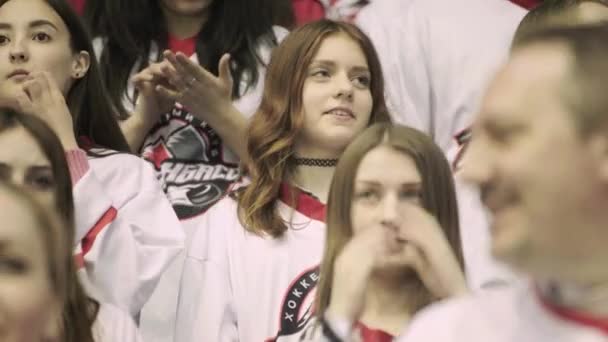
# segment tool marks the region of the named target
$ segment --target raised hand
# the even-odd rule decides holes
[[[227,53],[219,60],[219,76],[215,76],[181,53],[174,54],[166,50],[164,54],[165,60],[171,64],[172,68],[164,68],[163,73],[170,86],[161,85],[156,88],[157,92],[183,105],[198,119],[207,123],[216,131],[226,145],[241,158],[246,157],[246,145],[245,140],[247,125],[247,120],[232,103],[232,93],[233,81],[230,71],[230,57]]]
[[[403,262],[413,267],[429,291],[437,298],[444,298],[461,294],[468,291],[463,271],[459,265],[454,253],[436,219],[422,208],[416,205],[412,204],[405,207],[403,216],[405,219],[399,230],[399,238],[407,242],[399,255],[391,257],[401,258]]]
[[[354,236],[345,246],[336,259],[334,265],[331,299],[327,314],[333,317],[346,318],[352,322],[358,319],[364,308],[365,294],[373,270],[392,254],[402,250],[404,242],[399,240],[397,232],[380,225],[367,228]]]
[[[47,124],[58,136],[65,150],[75,149],[78,148],[74,131],[73,119],[65,99],[56,82],[48,72],[33,72],[20,85],[15,95],[15,99],[19,110],[25,113],[37,116],[47,123]]]
[[[434,217],[416,204],[408,204],[402,216],[404,220],[397,226],[378,225],[369,227],[358,233],[347,243],[334,263],[333,284],[330,304],[327,311],[328,315],[347,319],[352,322],[358,319],[364,308],[365,293],[372,273],[374,269],[402,267],[410,267],[414,269],[427,288],[436,299],[458,295],[468,291],[463,272],[442,230]]]
[[[146,68],[131,78],[131,81],[139,94],[135,109],[135,113],[136,119],[145,122],[147,126],[151,126],[159,120],[160,116],[170,110],[174,106],[175,100],[169,97],[165,96],[165,92],[158,89],[172,89],[165,75],[171,72],[173,66],[166,60],[160,62],[151,64]]]
[[[172,87],[159,86],[157,90],[164,96],[180,103],[186,107],[190,112],[200,119],[208,122],[213,121],[212,116],[218,116],[223,115],[228,107],[232,105],[232,94],[233,80],[230,71],[230,55],[224,54],[219,62],[219,76],[215,76],[195,62],[181,53],[174,54],[169,51],[164,51],[165,60],[171,64],[172,68],[167,68],[163,69],[164,75]]]

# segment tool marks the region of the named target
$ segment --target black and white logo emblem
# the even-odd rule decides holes
[[[164,116],[161,121],[152,131],[145,141],[142,151],[144,158],[153,164],[163,187],[177,214],[180,219],[187,219],[200,215],[221,198],[228,190],[231,184],[239,178],[238,165],[224,162],[222,143],[220,137],[205,123],[198,120],[185,110],[177,108]]]

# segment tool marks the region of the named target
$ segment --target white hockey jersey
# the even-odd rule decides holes
[[[195,218],[203,213],[226,193],[230,185],[239,178],[238,157],[225,146],[220,137],[208,124],[196,118],[184,107],[177,105],[173,110],[165,114],[147,135],[141,150],[142,157],[152,163],[167,195],[180,219],[185,220]],[[233,102],[235,106],[245,117],[250,117],[256,111],[261,99],[264,87],[265,65],[260,64],[258,68],[259,76],[258,82],[250,88],[246,88],[247,74],[241,82],[242,96]],[[261,45],[258,52],[265,64],[270,60],[271,46]],[[275,35],[281,41],[288,32],[276,26]],[[196,54],[191,59],[197,60]]]
[[[513,34],[526,11],[507,0],[382,0],[374,1],[359,12],[356,22],[371,38],[379,54],[385,76],[387,101],[395,122],[416,128],[431,135],[444,152],[450,148],[454,136],[472,123],[479,98],[495,69],[506,59]]]
[[[465,265],[465,273],[469,288],[473,290],[484,289],[492,287],[512,284],[521,280],[519,275],[509,267],[495,260],[491,254],[491,238],[490,231],[491,213],[483,206],[478,189],[474,186],[465,182],[462,178],[459,171],[466,161],[466,151],[472,137],[470,130],[466,129],[457,135],[454,140],[454,144],[447,154],[447,158],[451,161],[454,174],[454,180],[458,203],[458,208],[461,233],[461,243]]]
[[[93,335],[95,342],[142,342],[140,334],[132,318],[121,310],[111,305],[105,304],[101,304],[99,310],[96,320],[93,327]]]
[[[245,230],[237,217],[237,202],[230,197],[226,197],[209,210],[204,217],[204,222],[193,237],[185,264],[180,288],[175,340],[180,342],[221,341],[259,342],[270,341],[297,341],[312,317],[316,285],[319,277],[318,268],[323,252],[325,236],[325,205],[303,192],[297,199],[297,208],[289,207],[286,199],[278,202],[279,211],[289,227],[282,238],[277,239],[260,237]],[[282,187],[283,198],[288,198],[286,187]]]
[[[399,342],[526,342],[608,342],[608,319],[592,320],[571,312],[567,313],[542,302],[533,285],[526,283],[520,286],[484,291],[471,296],[453,300],[435,305],[424,311],[414,319],[402,337],[398,338]]]
[[[238,167],[239,159],[223,143],[220,137],[208,124],[193,117],[186,108],[178,106],[172,111],[164,115],[161,120],[152,130],[145,140],[141,153],[144,158],[151,162],[174,209],[180,219],[185,232],[188,245],[195,230],[203,224],[205,212],[228,192],[232,184],[240,178],[240,172]],[[173,342],[179,282],[185,257],[185,252],[179,256],[165,273],[156,291],[144,309],[140,320],[142,335],[146,342]],[[249,117],[256,111],[262,96],[264,85],[265,65],[259,65],[259,81],[233,103],[241,113]],[[261,44],[259,53],[266,65],[270,59],[271,47]],[[275,35],[280,42],[288,33],[284,28],[274,27]]]
[[[222,141],[220,136],[206,123],[194,117],[187,108],[177,104],[172,110],[162,115],[160,120],[148,133],[139,152],[141,156],[152,164],[162,185],[180,220],[196,219],[223,196],[232,183],[239,179],[238,158]],[[237,110],[248,118],[257,110],[263,93],[266,66],[269,61],[272,47],[262,42],[256,51],[262,62],[258,66],[258,82],[250,87],[246,87],[251,75],[244,74],[239,87],[241,94],[233,103]],[[123,106],[129,111],[134,111],[135,88],[130,82],[123,97]],[[272,32],[279,43],[289,32],[282,27],[274,26]],[[102,54],[104,46],[104,39],[96,38],[93,42],[97,56]],[[157,62],[159,54],[158,47],[153,41],[149,57],[150,62]],[[132,69],[131,76],[136,75],[141,63],[137,62]],[[195,53],[189,58],[194,61],[199,61]]]
[[[88,151],[88,161],[84,156],[80,163],[89,164],[84,174],[73,187],[74,196],[76,232],[74,252],[80,279],[89,295],[101,302],[106,302],[114,305],[135,317],[151,295],[160,279],[161,274],[184,247],[184,236],[180,223],[161,189],[150,165],[136,156],[92,147]]]

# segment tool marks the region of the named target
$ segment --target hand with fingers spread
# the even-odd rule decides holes
[[[65,99],[56,82],[49,72],[33,72],[20,84],[15,95],[18,110],[24,113],[37,116],[47,123],[47,124],[58,136],[65,150],[69,150],[78,148],[74,131],[73,119]]]
[[[209,122],[210,116],[217,116],[222,115],[224,110],[232,104],[232,94],[233,80],[230,71],[230,56],[227,54],[223,55],[219,62],[219,75],[217,77],[183,54],[179,53],[175,54],[169,51],[165,51],[163,55],[166,61],[168,61],[172,67],[163,69],[164,75],[172,87],[160,86],[158,91],[166,97],[174,100],[182,104],[193,114],[201,120]]]
[[[232,90],[233,82],[229,67],[230,61],[229,55],[224,55],[219,64],[219,77],[215,76],[181,53],[174,54],[166,50],[163,55],[165,59],[161,62],[152,64],[131,79],[140,94],[134,115],[121,125],[129,144],[133,150],[138,150],[142,143],[146,134],[159,119],[160,115],[169,111],[177,101],[185,107],[197,118],[208,123],[219,135],[231,150],[241,157],[245,156],[245,142],[243,138],[246,132],[246,118],[232,105]]]
[[[409,265],[414,268],[420,278],[434,297],[439,299],[462,294],[468,291],[463,271],[443,231],[434,217],[418,205],[411,204],[404,207],[403,215],[405,219],[399,230],[399,237],[407,242],[401,254],[404,261]]]
[[[163,55],[172,68],[162,68],[163,74],[169,85],[161,84],[155,90],[164,97],[178,102],[188,109],[196,118],[209,124],[218,134],[226,145],[241,158],[245,158],[246,152],[245,139],[247,126],[247,122],[243,114],[238,111],[232,102],[232,95],[233,81],[230,70],[230,58],[228,54],[223,55],[219,62],[219,77],[214,75],[181,53],[174,54],[166,50]]]

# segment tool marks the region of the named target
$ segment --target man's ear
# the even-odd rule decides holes
[[[81,51],[75,54],[74,54],[72,66],[72,77],[74,80],[79,79],[85,76],[89,69],[90,65],[90,59],[91,57],[87,51]]]

